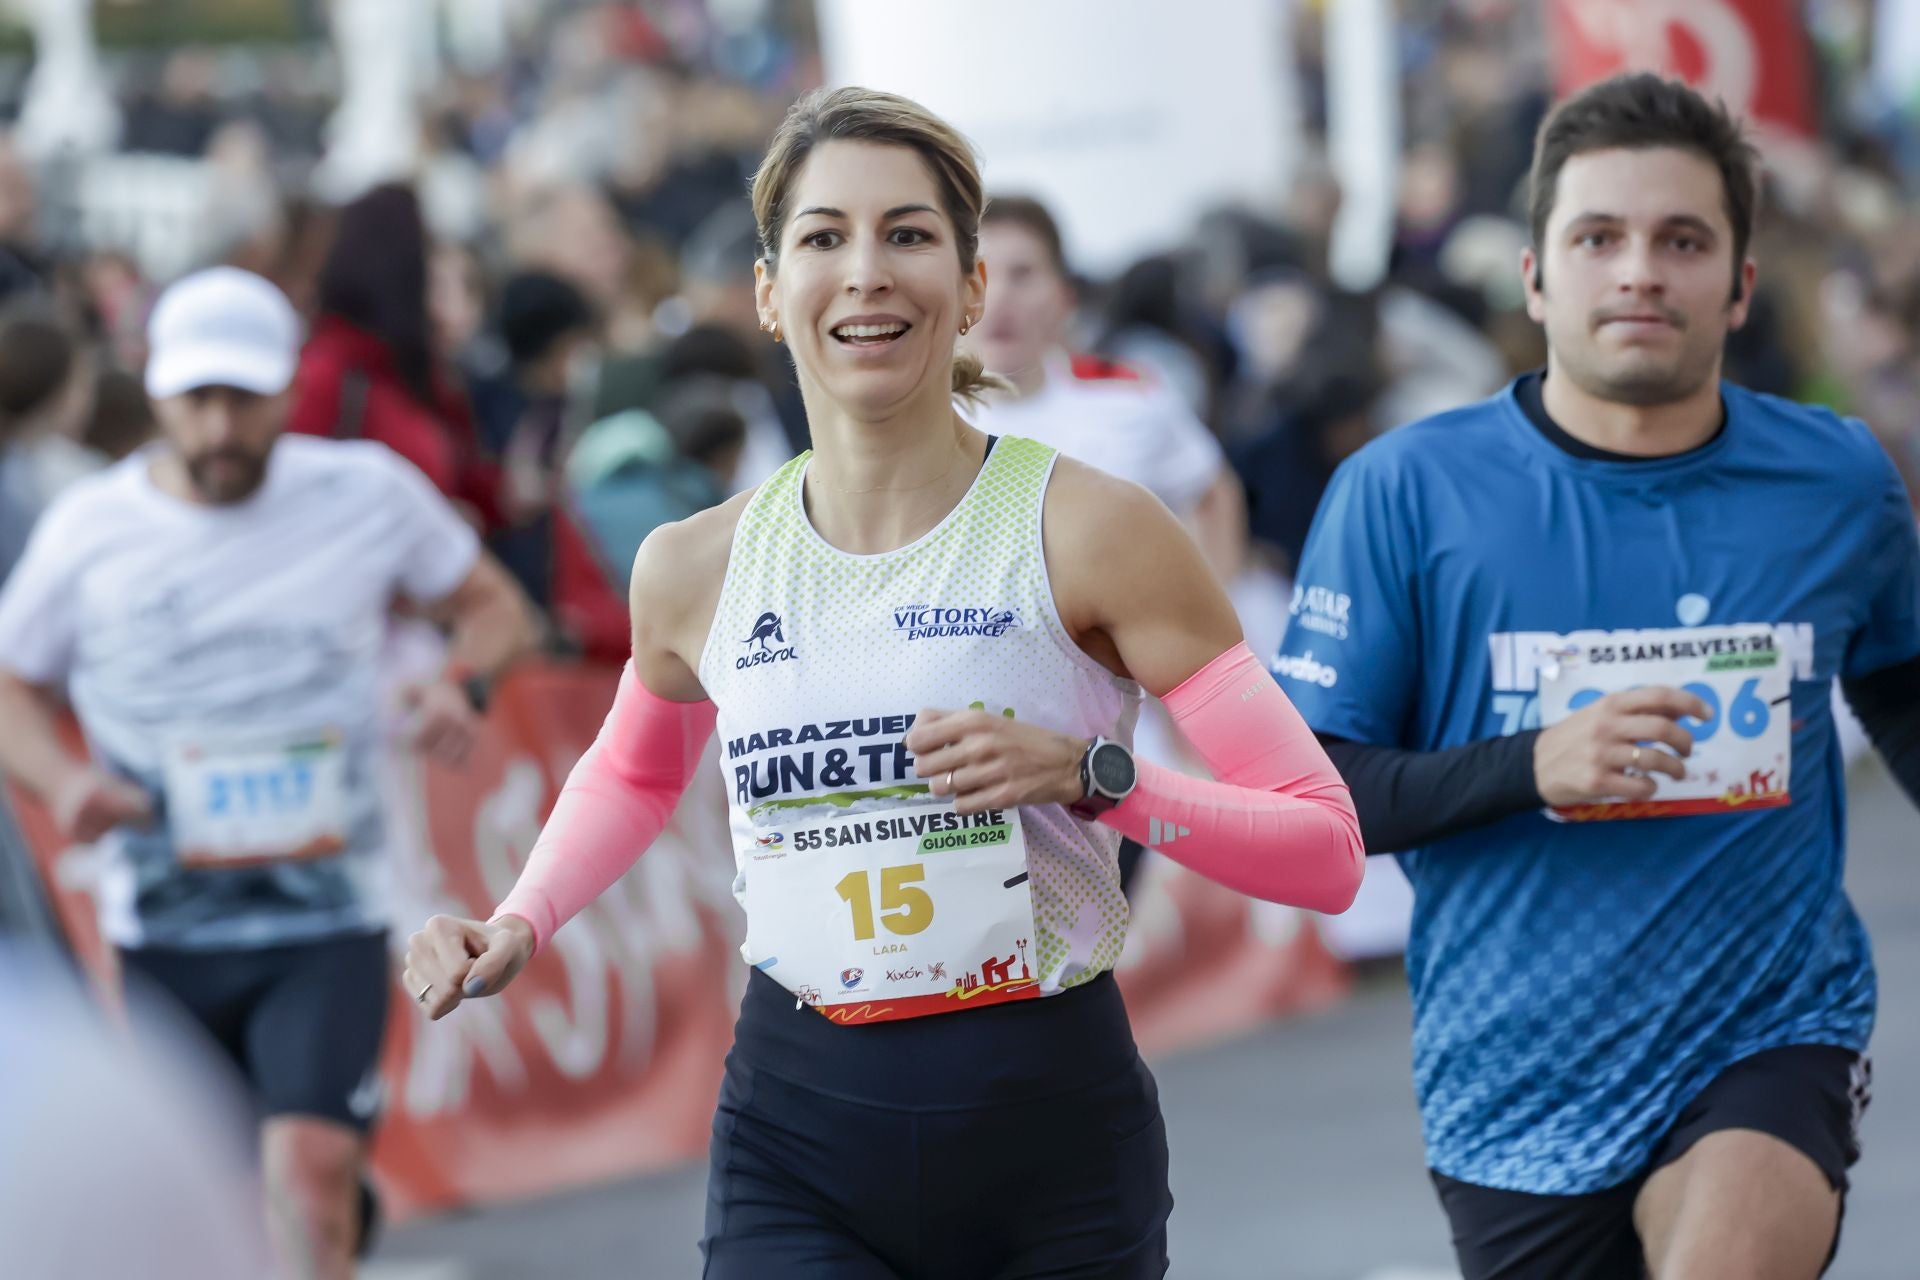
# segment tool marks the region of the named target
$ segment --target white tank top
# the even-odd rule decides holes
[[[839,551],[816,533],[804,509],[802,482],[811,453],[800,454],[762,485],[741,517],[698,675],[716,707],[737,867],[735,893],[751,922],[757,909],[750,851],[770,827],[926,803],[927,789],[902,741],[920,708],[980,708],[1082,737],[1104,736],[1130,745],[1142,690],[1099,665],[1074,643],[1056,610],[1042,547],[1042,504],[1057,452],[1030,440],[1009,436],[996,441],[972,487],[940,525],[906,547],[867,556]],[[1115,967],[1124,941],[1129,913],[1117,871],[1118,832],[1075,818],[1059,805],[1023,806],[1041,994],[1052,994]],[[750,965],[771,960],[742,948]]]

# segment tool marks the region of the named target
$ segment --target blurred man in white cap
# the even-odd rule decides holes
[[[451,627],[450,662],[440,678],[408,691],[417,746],[451,763],[465,755],[489,682],[536,638],[524,597],[418,471],[380,444],[281,436],[301,328],[290,302],[264,278],[222,267],[184,278],[161,295],[150,320],[146,382],[163,438],[64,493],[41,519],[0,600],[0,768],[43,800],[72,841],[103,843],[102,926],[132,981],[169,994],[220,1044],[250,1084],[260,1116],[273,1234],[299,1274],[348,1277],[360,1228],[359,1180],[368,1132],[379,1106],[377,1066],[388,993],[385,831],[376,781],[376,660],[390,605],[404,595]],[[57,733],[52,699],[64,689],[86,734],[91,758],[73,756]]]

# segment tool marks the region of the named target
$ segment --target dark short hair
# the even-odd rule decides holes
[[[1055,220],[1047,208],[1036,199],[1022,195],[997,195],[990,198],[981,218],[982,226],[997,223],[1017,226],[1029,232],[1041,242],[1056,272],[1063,278],[1070,278],[1064,253],[1062,237]]]
[[[708,376],[732,380],[752,380],[758,378],[760,370],[753,350],[731,330],[719,325],[697,325],[675,338],[662,353],[659,375],[662,385],[683,378]]]
[[[0,439],[4,439],[18,421],[44,406],[65,385],[77,353],[75,338],[49,305],[31,299],[10,304],[0,315]]]
[[[662,390],[655,409],[656,418],[668,432],[681,454],[696,461],[710,462],[726,450],[744,445],[746,430],[745,418],[734,401],[732,381],[710,375],[696,375],[671,381]]]
[[[1633,73],[1601,81],[1559,105],[1545,119],[1537,135],[1529,181],[1530,230],[1536,254],[1543,251],[1547,224],[1555,206],[1559,173],[1571,157],[1596,150],[1676,148],[1697,153],[1717,166],[1722,179],[1724,208],[1732,228],[1736,295],[1755,220],[1758,197],[1758,153],[1722,102],[1711,102],[1683,83],[1650,73]]]
[[[522,366],[546,356],[560,340],[572,334],[592,331],[597,323],[594,309],[581,292],[568,281],[548,272],[528,271],[511,276],[502,287],[498,310],[498,321],[502,340],[514,366]]]

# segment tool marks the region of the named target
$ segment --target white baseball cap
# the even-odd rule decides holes
[[[201,387],[230,386],[261,395],[276,395],[291,385],[301,345],[301,320],[289,300],[276,286],[258,275],[232,267],[215,267],[182,278],[161,293],[148,322],[149,356],[145,374],[146,391],[154,399],[170,398]]]

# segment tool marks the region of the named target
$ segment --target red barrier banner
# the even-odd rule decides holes
[[[434,1024],[396,986],[383,1069],[387,1105],[374,1143],[375,1171],[393,1218],[533,1195],[653,1169],[703,1154],[733,1019],[748,972],[737,951],[745,926],[731,892],[734,868],[718,769],[707,769],[688,793],[669,828],[626,877],[564,929],[502,997],[468,1003]],[[612,671],[530,663],[501,685],[479,745],[462,771],[449,771],[396,752],[382,781],[390,814],[396,971],[409,934],[435,912],[484,918],[514,882],[564,777],[597,731],[616,684]],[[1120,974],[1142,1049],[1151,1055],[1226,1036],[1270,1018],[1338,999],[1347,979],[1302,913],[1245,899],[1151,855],[1136,894],[1136,919]],[[113,955],[100,938],[92,894],[99,854],[60,842],[44,811],[15,791],[16,813],[70,942],[105,991],[117,985]]]
[[[1806,139],[1817,132],[1808,47],[1795,0],[1552,0],[1549,17],[1556,91],[1561,97],[1623,71],[1652,71],[1682,79],[1712,97],[1723,99],[1731,111],[1765,131]]]

